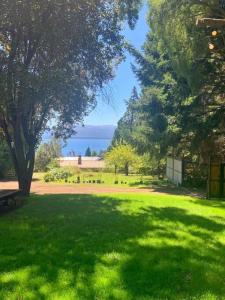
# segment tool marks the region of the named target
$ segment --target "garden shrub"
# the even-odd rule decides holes
[[[57,168],[50,170],[46,175],[45,173],[44,180],[46,182],[51,182],[55,181],[68,180],[69,177],[73,176],[73,173],[69,170],[66,168]]]

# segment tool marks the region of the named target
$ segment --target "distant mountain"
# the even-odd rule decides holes
[[[116,128],[116,126],[112,125],[103,125],[97,126],[91,125],[88,125],[84,126],[78,126],[76,129],[76,134],[72,136],[72,138],[77,139],[112,139]],[[47,140],[51,138],[51,134],[50,132],[46,132],[43,136],[43,140]]]
[[[77,134],[72,137],[74,138],[83,138],[102,139],[112,139],[116,128],[116,126],[110,125],[102,125],[100,126],[88,125],[83,127],[81,126],[80,126],[76,128]]]

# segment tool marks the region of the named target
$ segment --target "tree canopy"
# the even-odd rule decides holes
[[[54,129],[57,137],[68,137],[73,133],[74,125],[82,121],[83,117],[94,107],[96,94],[108,80],[112,79],[115,66],[123,59],[123,36],[121,35],[122,21],[127,20],[130,26],[133,27],[137,18],[140,0],[51,0],[47,1],[43,0],[2,0],[0,6],[0,126],[3,130],[11,152],[20,187],[24,194],[29,193],[34,163],[34,154],[42,133],[47,127],[49,119],[55,118]]]
[[[124,170],[126,175],[128,176],[130,167],[134,166],[139,159],[134,148],[131,145],[127,144],[119,144],[107,152],[105,156],[106,161],[109,166],[113,166],[115,169],[115,174],[116,174],[118,169],[122,169]]]
[[[225,28],[209,27],[196,27],[196,18],[225,18],[225,11],[218,0],[202,1],[192,0],[188,1],[180,0],[149,0],[150,11],[148,21],[150,29],[142,53],[131,46],[127,47],[136,60],[136,64],[132,67],[141,85],[141,92],[135,107],[135,122],[130,133],[129,141],[141,154],[148,153],[159,162],[168,155],[180,156],[201,163],[207,163],[210,156],[220,153],[224,156],[225,151],[224,134],[224,114],[225,110],[224,101],[224,84]],[[121,130],[121,120],[117,129],[121,134],[120,139],[127,139],[126,129]],[[123,119],[129,111],[128,108]]]

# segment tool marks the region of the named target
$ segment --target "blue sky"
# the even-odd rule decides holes
[[[114,80],[108,84],[106,88],[107,96],[107,100],[100,96],[98,99],[98,104],[94,111],[84,120],[84,125],[102,125],[111,124],[116,125],[119,119],[121,118],[125,111],[125,100],[129,99],[133,86],[139,87],[138,82],[136,78],[131,69],[131,63],[135,61],[133,59],[128,53],[127,55],[126,61],[120,64],[120,65],[116,71],[116,76]],[[124,34],[127,40],[133,44],[137,49],[141,49],[145,41],[148,30],[149,30],[146,19],[147,17],[147,7],[148,6],[144,5],[140,13],[139,20],[134,30],[130,30],[127,25],[124,31]]]

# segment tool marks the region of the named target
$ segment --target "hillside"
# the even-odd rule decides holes
[[[88,125],[84,126],[79,126],[76,128],[76,132],[78,132],[71,138],[78,139],[112,139],[116,128],[116,126],[112,125],[107,125],[97,126],[91,125]],[[50,132],[46,132],[43,137],[44,140],[51,138],[51,134]]]

